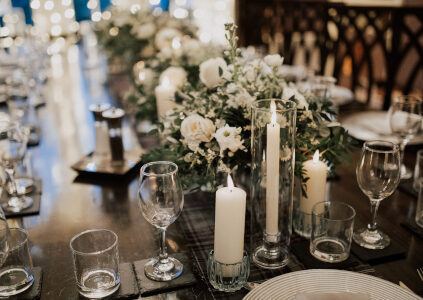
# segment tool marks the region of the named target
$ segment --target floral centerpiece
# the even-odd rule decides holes
[[[333,166],[337,165],[343,158],[347,158],[353,147],[352,139],[341,125],[332,119],[334,114],[331,108],[332,103],[328,100],[315,100],[312,95],[300,93],[295,86],[284,81],[283,75],[279,70],[283,60],[279,55],[272,55],[250,61],[243,60],[236,45],[235,25],[226,23],[226,37],[229,43],[229,49],[224,51],[224,56],[210,59],[202,63],[199,68],[200,83],[195,86],[186,85],[174,96],[183,104],[168,113],[162,125],[159,129],[164,139],[163,146],[152,151],[144,158],[148,160],[158,160],[164,157],[177,163],[180,169],[185,186],[188,187],[195,183],[212,189],[219,185],[219,172],[230,172],[242,168],[248,168],[251,161],[250,145],[251,127],[251,105],[256,99],[277,98],[297,102],[296,154],[295,175],[301,178],[304,183],[307,179],[302,169],[302,163],[318,149],[323,159]]]

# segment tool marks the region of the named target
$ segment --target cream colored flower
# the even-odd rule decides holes
[[[144,47],[141,51],[141,57],[144,58],[148,58],[152,57],[155,53],[155,51],[154,47],[150,44],[148,44],[148,45]]]
[[[228,67],[224,59],[220,57],[217,58],[209,59],[200,64],[200,79],[208,88],[212,88],[217,86],[223,82],[223,80],[229,76]]]
[[[281,66],[283,62],[283,58],[278,54],[273,54],[275,55],[268,55],[264,57],[264,62],[270,67],[277,67]]]
[[[215,132],[215,127],[212,121],[208,119],[204,118],[197,114],[194,114],[189,116],[184,119],[181,125],[181,134],[184,138],[184,140],[192,151],[196,151],[199,150],[199,144],[202,142],[208,142],[212,139]]]
[[[155,39],[155,46],[160,50],[161,50],[166,47],[170,47],[172,46],[172,42],[175,37],[182,37],[182,34],[178,29],[166,27],[157,32]]]
[[[169,81],[170,84],[177,88],[181,88],[185,83],[187,78],[187,74],[183,68],[179,67],[170,67],[164,71],[160,76],[160,82],[162,82],[165,77],[167,77]]]
[[[308,110],[308,103],[305,98],[296,88],[290,87],[284,87],[283,91],[282,100],[286,100],[285,101],[291,100],[292,97],[294,97],[294,99],[298,101],[298,105],[296,106],[300,109],[303,109]]]
[[[134,27],[131,31],[131,33],[134,33],[137,39],[147,39],[154,35],[154,34],[156,31],[156,27],[155,25],[151,23],[146,23],[148,24],[144,24],[137,27]]]
[[[228,149],[233,152],[235,152],[238,150],[243,149],[243,142],[240,135],[241,131],[241,128],[231,127],[230,126],[226,124],[225,126],[221,128],[216,131],[215,135],[214,135],[219,145],[221,153],[225,150]]]

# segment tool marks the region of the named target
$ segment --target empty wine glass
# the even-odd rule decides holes
[[[395,98],[392,103],[389,112],[389,121],[392,133],[396,135],[400,139],[401,161],[401,179],[408,179],[412,177],[412,171],[403,165],[403,160],[405,147],[411,138],[412,139],[420,129],[422,125],[423,103],[422,99],[410,95],[406,95]]]
[[[144,271],[147,277],[153,280],[162,281],[169,281],[179,276],[183,270],[183,266],[181,262],[174,258],[168,256],[166,248],[166,237],[165,235],[167,227],[177,219],[183,208],[184,198],[178,174],[178,168],[176,164],[166,161],[158,161],[143,165],[141,169],[139,189],[138,193],[140,210],[147,221],[161,231],[160,246],[160,253],[158,258],[152,258],[145,266]]]
[[[8,211],[18,212],[31,206],[33,202],[32,198],[26,196],[19,192],[19,188],[15,180],[15,170],[18,164],[21,163],[25,155],[27,143],[27,136],[22,128],[16,123],[10,122],[12,123],[4,123],[0,124],[0,158],[1,164],[5,171],[8,178],[11,183],[13,192],[11,197],[8,202],[2,205],[5,210]]]
[[[381,201],[392,194],[396,189],[400,180],[400,153],[399,146],[389,142],[379,141],[370,141],[365,143],[364,142],[359,163],[356,169],[357,180],[360,188],[370,199],[371,211],[371,215],[372,219],[366,228],[361,229],[356,232],[353,237],[354,241],[361,246],[370,249],[382,249],[386,247],[390,244],[390,239],[388,235],[378,230],[376,220],[378,208]]]

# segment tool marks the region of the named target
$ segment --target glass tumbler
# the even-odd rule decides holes
[[[423,180],[423,149],[421,149],[417,151],[416,162],[414,171],[414,175],[413,188],[418,192],[419,192],[420,186],[420,184]]]
[[[88,298],[95,299],[102,298],[112,294],[119,289],[120,283],[119,266],[118,239],[117,235],[112,231],[104,229],[92,229],[80,233],[73,237],[70,243],[70,247],[72,252],[73,258],[74,271],[78,289],[80,294]]]
[[[346,260],[349,256],[353,233],[354,219],[356,214],[354,208],[347,204],[340,202],[319,202],[314,205],[312,209],[312,230],[310,242],[310,253],[316,258],[322,261],[333,263],[340,262]]]
[[[26,230],[19,228],[10,228],[7,238],[8,248],[8,254],[3,264],[0,269],[0,297],[7,297],[21,293],[31,287],[34,281],[34,278],[32,272],[32,261],[29,249],[28,240],[28,234]]]

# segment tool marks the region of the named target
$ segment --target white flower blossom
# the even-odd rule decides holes
[[[132,28],[131,33],[135,35],[137,39],[147,39],[153,36],[156,31],[156,27],[154,24],[150,23],[146,23],[139,26],[135,27]]]
[[[208,142],[212,139],[215,132],[215,127],[212,121],[208,119],[204,118],[197,114],[194,114],[187,117],[182,121],[180,130],[183,137],[189,148],[193,151],[200,151],[199,146],[201,142]]]
[[[228,67],[224,59],[220,57],[217,58],[209,59],[200,64],[200,80],[207,86],[205,87],[211,88],[215,87],[223,82],[223,80],[229,76]],[[220,72],[222,73],[220,76]]]
[[[303,95],[294,87],[290,87],[286,86],[283,90],[282,100],[288,101],[289,100],[293,97],[294,97],[294,99],[298,101],[298,103],[297,108],[302,109],[308,110],[308,103]]]
[[[161,82],[166,78],[168,79],[170,84],[177,88],[181,88],[185,83],[187,79],[187,74],[183,68],[179,67],[170,67],[164,71],[160,76],[160,82]]]
[[[215,135],[214,135],[219,145],[221,153],[225,150],[228,149],[233,152],[235,152],[238,150],[243,149],[243,142],[240,135],[242,129],[241,128],[231,127],[230,126],[226,124],[225,126],[221,128],[216,131]]]
[[[277,67],[281,66],[283,62],[283,58],[278,54],[273,54],[275,55],[268,55],[264,57],[264,62],[270,67]]]
[[[170,47],[172,46],[172,42],[175,37],[182,37],[182,33],[178,30],[174,28],[169,27],[165,27],[157,32],[155,39],[155,46],[160,50],[161,50],[166,47]]]

